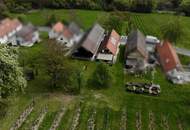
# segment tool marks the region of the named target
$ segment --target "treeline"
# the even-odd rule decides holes
[[[152,12],[154,10],[170,10],[174,11],[183,12],[187,15],[190,15],[190,0],[2,0],[2,2],[0,2],[0,12],[3,9],[8,9],[9,11],[18,13],[23,12],[34,9],[51,8],[55,9],[64,8],[68,9],[70,8],[81,9],[102,10],[110,11],[115,10],[126,11],[130,11],[148,13]]]
[[[26,0],[3,0],[4,2],[4,4],[10,11],[15,12],[22,12],[33,9],[46,8],[57,8],[55,9],[64,8],[69,8],[84,9],[103,10],[110,11],[115,10],[119,10],[123,11],[127,10],[141,12],[151,12],[153,8],[154,2],[154,0]]]

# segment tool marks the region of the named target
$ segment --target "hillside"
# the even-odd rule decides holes
[[[159,130],[169,130],[167,129],[176,130],[182,129],[187,130],[190,128],[190,111],[189,107],[190,91],[189,85],[174,85],[167,81],[163,73],[160,68],[156,68],[155,78],[154,83],[160,84],[162,92],[160,96],[140,95],[126,92],[125,87],[125,82],[150,82],[153,76],[149,73],[143,75],[139,77],[127,74],[125,74],[123,70],[124,57],[124,46],[120,46],[120,53],[117,61],[115,65],[108,67],[113,77],[112,87],[99,90],[93,89],[88,85],[88,79],[92,76],[93,72],[99,63],[97,62],[82,61],[70,59],[70,62],[76,64],[78,68],[82,68],[88,65],[87,69],[83,72],[85,80],[84,81],[84,85],[81,89],[81,95],[64,95],[61,91],[49,92],[47,87],[49,82],[47,76],[44,71],[44,66],[38,66],[39,74],[33,81],[28,81],[28,86],[24,94],[19,94],[8,99],[9,105],[7,114],[0,122],[0,129],[7,130],[11,127],[20,115],[34,99],[35,101],[34,109],[19,130],[23,130],[31,128],[35,121],[39,116],[42,109],[46,106],[48,107],[47,112],[39,128],[41,130],[46,130],[50,128],[53,121],[63,106],[65,108],[65,112],[61,119],[58,129],[61,130],[69,130],[77,124],[75,130],[86,130],[90,124],[89,120],[93,122],[96,130],[118,130],[124,128],[124,129],[135,130],[139,128],[142,130],[150,130],[154,129]],[[46,23],[46,17],[50,14],[55,14],[59,19],[59,20],[68,22],[72,19],[70,15],[71,11],[75,12],[76,19],[79,19],[81,24],[85,30],[87,29],[97,21],[101,21],[110,12],[82,10],[64,10],[66,9],[55,10],[49,10],[35,10],[29,13],[21,14],[10,14],[14,17],[22,15],[26,21],[29,21],[38,26],[44,26]],[[160,26],[165,22],[178,16],[167,14],[160,14],[154,13],[150,14],[128,13],[125,15],[130,15],[134,24],[144,33],[150,35],[161,36],[160,31]],[[41,33],[42,40],[41,43],[37,44],[30,48],[19,48],[22,55],[20,55],[20,61],[37,62],[39,64],[43,64],[43,59],[42,54],[44,50],[44,44],[46,44],[48,38],[46,33]],[[185,34],[183,35],[182,40],[177,43],[178,46],[190,49],[189,40],[190,42],[190,18],[188,17],[180,16],[180,17]],[[125,29],[123,29],[123,36],[125,33]],[[37,56],[39,60],[35,60]]]

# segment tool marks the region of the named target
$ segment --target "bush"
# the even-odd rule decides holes
[[[190,16],[190,1],[186,1],[182,2],[182,4],[180,6],[180,10],[179,8],[180,12],[184,12],[187,16]]]
[[[4,119],[2,118],[5,117],[7,108],[7,105],[4,103],[0,101],[0,119]]]
[[[94,72],[93,72],[92,76],[89,80],[89,83],[94,87],[98,89],[102,88],[106,88],[111,86],[112,77],[106,64],[102,63],[101,63],[99,64],[98,64]]]
[[[162,38],[165,40],[167,40],[173,43],[176,43],[179,39],[180,41],[180,39],[183,34],[183,30],[181,26],[181,22],[179,18],[175,18],[177,19],[171,20],[165,24],[161,26]]]
[[[133,0],[130,6],[130,10],[131,10],[135,12],[141,12],[148,13],[152,12],[154,5],[153,0]]]
[[[53,13],[52,15],[48,16],[46,21],[47,21],[46,25],[50,26],[56,23],[58,19],[57,18]]]

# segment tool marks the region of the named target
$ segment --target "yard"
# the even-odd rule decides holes
[[[81,94],[76,96],[65,95],[60,92],[55,92],[49,93],[47,90],[47,79],[42,68],[41,68],[38,76],[35,80],[28,82],[28,87],[25,94],[20,94],[17,96],[10,97],[8,111],[6,117],[0,121],[0,129],[4,130],[8,130],[24,110],[27,105],[31,103],[33,98],[37,101],[34,109],[20,129],[22,130],[30,128],[34,120],[38,117],[41,110],[46,104],[48,107],[48,112],[40,126],[40,130],[47,130],[51,125],[57,113],[62,107],[66,107],[66,112],[62,118],[58,129],[63,130],[69,130],[73,124],[73,120],[76,116],[76,110],[79,106],[79,102],[81,102],[81,110],[78,122],[77,130],[83,130],[87,129],[88,123],[88,119],[90,119],[94,111],[96,111],[95,117],[96,130],[117,130],[126,123],[122,121],[122,115],[125,115],[127,119],[127,129],[132,130],[137,129],[138,124],[144,130],[150,129],[150,127],[160,130],[165,130],[169,129],[174,130],[179,130],[181,126],[185,130],[190,128],[190,100],[190,90],[189,85],[179,86],[175,86],[168,82],[161,70],[157,68],[154,82],[161,85],[161,95],[157,97],[153,97],[148,95],[138,95],[126,92],[124,86],[125,82],[135,81],[144,82],[151,82],[151,75],[149,74],[138,77],[133,76],[123,73],[123,56],[124,48],[122,45],[121,48],[120,55],[116,64],[109,67],[114,80],[111,88],[100,90],[93,90],[87,85],[82,86]],[[175,16],[171,16],[166,14],[131,14],[136,25],[146,34],[153,34],[160,37],[159,27],[163,22]],[[70,14],[68,10],[49,10],[45,11],[36,11],[26,15],[27,19],[36,25],[43,25],[45,22],[45,17],[43,20],[43,15],[50,12],[54,13],[62,19],[67,20]],[[99,15],[106,15],[106,12],[77,10],[77,15],[85,27],[85,30],[92,25],[99,17]],[[42,43],[40,43],[31,48],[20,48],[20,51],[24,54],[19,58],[31,61],[38,59],[40,64],[40,59],[39,55],[43,51],[43,47]],[[185,32],[182,42],[177,44],[178,45],[183,47],[190,48],[188,41],[190,40],[190,18],[185,17],[181,17]],[[88,62],[86,61],[70,60],[82,68],[86,64],[88,67],[84,74],[86,80],[91,76],[93,71],[98,63],[96,62]],[[46,34],[42,36],[45,39],[41,42],[46,42]],[[126,115],[124,114],[124,110],[126,110]],[[184,63],[186,63],[185,59]]]

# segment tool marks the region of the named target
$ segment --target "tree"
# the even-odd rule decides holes
[[[18,56],[18,50],[14,48],[3,45],[1,45],[0,48],[0,98],[5,98],[12,94],[16,92],[21,91],[23,92],[27,84],[23,74],[23,72],[21,67],[19,67]]]
[[[95,71],[94,71],[92,76],[90,80],[89,80],[92,85],[97,88],[105,88],[110,87],[112,79],[112,77],[108,69],[107,65],[103,63],[99,63],[96,68]]]
[[[50,89],[53,90],[58,90],[60,89],[64,91],[65,92],[74,93],[74,94],[78,93],[81,86],[81,76],[77,67],[71,63],[67,57],[65,57],[65,49],[64,45],[60,44],[61,43],[56,43],[56,41],[50,40],[46,43],[46,49],[47,49],[44,56],[45,56],[45,68],[50,80]]]
[[[3,2],[0,2],[0,19],[4,18],[6,16],[7,8]]]
[[[154,1],[152,0],[132,0],[131,3],[130,7],[131,5],[130,9],[131,8],[130,10],[137,12],[143,12],[148,13],[152,12],[152,11],[154,7]]]
[[[183,12],[188,16],[190,16],[190,1],[186,0],[183,0],[183,1],[180,6],[180,11]]]
[[[180,41],[180,39],[183,34],[183,29],[181,25],[180,20],[181,19],[178,18],[171,20],[165,24],[161,26],[162,39],[163,38],[165,40],[167,40],[173,43],[176,43],[179,39]]]
[[[126,20],[127,16],[125,13],[118,12],[114,12],[112,13],[107,17],[104,16],[104,18],[100,18],[100,20],[99,20],[102,25],[106,30],[111,31],[113,29],[117,31],[119,33],[121,33],[123,28],[124,22]]]
[[[173,3],[173,8],[178,8],[180,5],[182,1],[183,0],[171,0],[172,5]]]
[[[47,21],[46,25],[50,26],[51,25],[56,23],[57,22],[57,18],[55,14],[51,14],[53,15],[48,15],[47,17]]]

